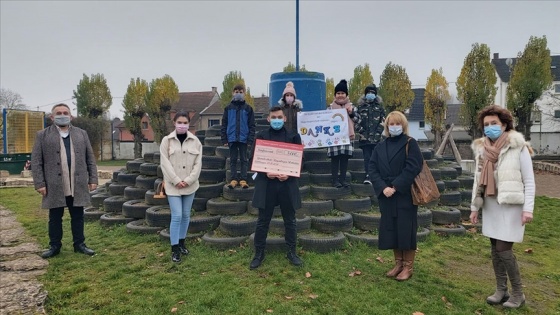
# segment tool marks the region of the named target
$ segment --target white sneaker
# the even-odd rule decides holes
[[[369,178],[369,176],[366,176],[365,181],[364,179],[363,184],[367,184],[371,185],[372,183]]]

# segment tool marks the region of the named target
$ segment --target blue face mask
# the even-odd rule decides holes
[[[365,99],[366,97],[366,101],[371,102],[373,102],[375,100],[376,96],[375,94],[369,93],[370,94],[366,94]]]
[[[398,136],[402,134],[403,130],[402,126],[400,125],[393,125],[395,126],[390,126],[388,127],[389,133],[392,136]]]
[[[233,100],[239,102],[244,101],[244,93],[235,93],[233,96]]]
[[[282,119],[271,119],[270,122],[271,127],[275,130],[279,130],[283,127],[284,123],[284,120]]]
[[[492,140],[495,140],[501,136],[502,132],[501,126],[499,125],[491,125],[489,126],[485,126],[484,129],[484,134],[489,138]]]

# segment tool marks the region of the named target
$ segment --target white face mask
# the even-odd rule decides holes
[[[389,133],[392,136],[398,136],[402,134],[403,130],[402,126],[400,125],[393,125],[395,126],[390,126],[388,127]]]
[[[291,105],[294,101],[294,97],[292,96],[286,96],[285,99],[287,104]]]

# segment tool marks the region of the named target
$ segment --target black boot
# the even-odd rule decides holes
[[[58,255],[60,252],[60,247],[54,246],[50,246],[50,248],[49,249],[44,251],[41,255],[41,257],[45,259],[48,258]]]
[[[183,255],[187,255],[189,254],[189,250],[185,247],[185,239],[179,239],[179,245],[178,243],[180,250],[181,254]]]
[[[255,255],[250,264],[250,269],[252,270],[257,268],[261,265],[265,258],[265,255],[264,250],[256,250]]]
[[[290,249],[287,254],[286,257],[290,262],[292,264],[295,266],[301,266],[303,265],[303,261],[297,256],[295,248],[294,249]]]
[[[350,185],[346,180],[346,175],[344,174],[345,175],[340,175],[339,180],[339,182],[341,186],[342,187],[346,188],[350,186]]]
[[[181,261],[181,253],[179,245],[172,245],[172,261],[176,263],[182,262]]]
[[[92,256],[96,253],[91,249],[87,247],[85,243],[82,243],[74,247],[74,252],[78,252],[84,254]]]

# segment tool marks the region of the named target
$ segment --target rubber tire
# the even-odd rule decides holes
[[[307,162],[318,161],[323,161],[327,160],[327,150],[325,149],[318,149],[312,148],[314,149],[305,149],[303,153],[303,160]]]
[[[364,163],[363,159],[358,159],[353,156],[353,157],[348,160],[348,171],[360,171],[364,170]]]
[[[252,200],[254,192],[254,186],[250,186],[249,188],[245,189],[237,187],[233,189],[231,189],[226,185],[222,184],[222,188],[223,198],[234,201],[234,200],[243,201],[248,201]]]
[[[220,225],[221,216],[210,216],[205,212],[200,212],[202,213],[192,215],[190,219],[190,223],[188,229],[188,233],[199,233],[214,230]]]
[[[220,169],[224,169],[226,159],[223,158],[218,156],[203,156],[202,159],[202,169],[213,169],[211,170]]]
[[[154,206],[159,206],[168,205],[168,201],[167,198],[159,199],[154,198],[155,192],[154,190],[148,190],[145,195],[145,202],[147,205]]]
[[[451,206],[455,206],[460,205],[462,199],[461,198],[461,193],[458,191],[446,191],[440,195],[439,202],[442,205]]]
[[[207,201],[206,206],[206,212],[212,215],[239,215],[247,212],[247,201],[234,201],[224,200],[221,198],[212,198]]]
[[[460,183],[462,188],[468,189],[472,189],[474,184],[474,177],[470,176],[466,177],[458,177],[458,179]]]
[[[372,185],[360,183],[350,183],[351,190],[354,195],[365,197],[370,197],[374,195],[375,193]]]
[[[430,171],[435,181],[441,180],[442,179],[441,170],[439,169],[431,169],[430,167]]]
[[[432,223],[435,224],[443,225],[452,224],[459,224],[461,221],[461,213],[458,209],[450,207],[449,206],[448,210],[437,210],[433,209],[431,210],[432,214]]]
[[[325,200],[333,200],[350,197],[351,193],[351,189],[347,188],[324,187],[316,186],[311,186],[311,194],[313,198]]]
[[[349,213],[353,213],[366,212],[370,210],[372,205],[370,197],[361,197],[363,198],[343,199],[338,199],[334,200],[334,208],[340,211]]]
[[[361,170],[357,170],[359,171],[350,171],[352,182],[356,183],[360,183],[362,184],[366,177],[366,175],[365,171]]]
[[[258,217],[254,216],[246,215],[241,220],[238,216],[237,218],[230,216],[222,216],[220,220],[219,226],[219,230],[225,234],[229,236],[235,237],[240,236],[247,236],[255,232]]]
[[[223,146],[222,141],[220,136],[216,137],[205,137],[204,140],[204,145],[217,147],[222,146]]]
[[[102,208],[104,204],[103,202],[105,199],[111,197],[107,194],[96,194],[90,197],[92,206],[96,208]]]
[[[146,210],[152,206],[146,204],[143,199],[138,199],[136,200],[130,200],[126,202],[122,205],[122,212],[123,216],[130,218],[140,219],[144,219],[145,217]]]
[[[268,235],[266,239],[266,252],[285,252],[287,249],[285,240],[284,236],[270,235]],[[250,247],[254,250],[254,233],[252,233],[249,237],[249,238],[248,242]]]
[[[85,208],[84,209],[84,221],[87,222],[91,222],[98,221],[102,215],[106,213],[106,212],[103,211],[96,207],[87,207]]]
[[[153,163],[153,160],[154,152],[148,152],[143,155],[143,159],[145,163]]]
[[[169,229],[167,228],[163,228],[159,233],[159,238],[169,244],[170,240]],[[186,240],[196,239],[201,237],[205,234],[203,233],[187,233]]]
[[[148,226],[143,218],[138,220],[132,221],[128,223],[127,222],[126,228],[127,232],[142,234],[157,234],[163,229],[165,228],[161,227],[156,227]]]
[[[127,173],[120,173],[119,172],[117,181],[119,185],[134,186],[136,183],[136,178],[138,175],[139,174]]]
[[[440,227],[433,226],[432,229],[436,235],[441,236],[462,236],[466,234],[466,229],[461,225],[457,225],[459,226],[451,228],[445,227],[438,226]]]
[[[277,234],[284,236],[285,234],[285,230],[283,218],[279,217],[275,217],[277,218],[272,218],[269,227],[269,233]],[[311,217],[306,216],[301,218],[296,218],[296,231],[298,234],[306,231],[310,230],[311,226]]]
[[[433,159],[433,151],[431,150],[421,150],[421,153],[424,160],[428,160]]]
[[[164,176],[163,173],[161,165],[158,165],[157,172],[157,177],[163,179]]]
[[[310,173],[315,174],[331,174],[331,161],[329,160],[315,161],[310,161],[304,160],[304,170]]]
[[[146,222],[149,226],[160,227],[169,227],[171,220],[171,214],[169,206],[154,206],[147,209],[145,218]]]
[[[199,179],[199,183],[210,184],[220,183],[224,182],[224,181],[226,177],[226,171],[223,169],[202,169],[200,173]]]
[[[441,167],[440,170],[442,179],[457,179],[458,175],[457,171],[455,168],[449,167]]]
[[[128,161],[126,164],[126,170],[129,172],[133,172],[138,173],[140,169],[140,165],[145,162],[141,159],[134,159],[136,160]],[[155,158],[155,155],[154,156]]]
[[[436,181],[436,186],[438,187],[438,191],[441,193],[445,191],[446,188],[445,181],[441,180],[437,180],[439,181]]]
[[[106,198],[103,202],[103,208],[105,212],[114,213],[121,213],[122,211],[122,205],[127,201],[124,197],[120,196],[111,196],[113,197]]]
[[[472,199],[472,190],[462,190],[461,192],[460,190],[461,196],[461,198],[463,202],[470,202]]]
[[[259,212],[259,209],[252,206],[252,201],[248,201],[247,206],[247,214],[258,216]],[[273,217],[276,217],[281,216],[281,211],[280,206],[275,206],[274,210],[273,211]],[[297,209],[296,211],[296,217],[297,215]]]
[[[327,214],[331,210],[333,209],[333,200],[302,200],[302,207],[296,211],[296,216],[319,216]]]
[[[356,235],[348,233],[344,233],[344,234],[350,243],[354,244],[360,242],[365,244],[368,246],[377,248],[378,246],[379,240],[377,235],[363,234],[365,235]]]
[[[192,208],[196,212],[202,212],[206,211],[206,209],[207,201],[210,199],[206,198],[199,198],[195,196],[195,197],[193,201]]]
[[[144,163],[140,165],[140,173],[141,175],[152,176],[157,176],[157,170],[158,164],[152,163]]]
[[[416,239],[417,237],[417,242],[422,242],[426,240],[431,232],[428,228],[422,228],[422,231],[418,232],[417,231]]]
[[[195,132],[195,136],[205,136],[206,132],[206,130],[196,130]]]
[[[230,152],[229,147],[225,146],[218,146],[216,147],[215,148],[215,155],[222,158],[227,159],[230,157]]]
[[[249,186],[254,186],[255,184],[255,182],[252,177],[254,173],[255,172],[249,171],[247,173],[247,182]],[[229,169],[229,163],[227,167],[228,169],[225,171],[226,173],[225,181],[228,185],[231,181],[231,172]],[[237,188],[239,188],[238,186]]]
[[[353,226],[353,219],[351,214],[344,212],[342,216],[319,216],[311,217],[311,224],[312,228],[323,233],[347,232],[351,230]]]
[[[436,169],[438,167],[439,163],[436,159],[428,159],[430,160],[426,160],[426,162],[429,168],[433,168]]]
[[[215,235],[212,231],[204,234],[201,239],[204,244],[212,248],[220,250],[225,250],[235,248],[241,247],[241,244],[245,243],[249,237],[248,236],[230,237],[212,237]]]
[[[353,226],[363,231],[370,231],[379,230],[380,219],[382,214],[378,212],[370,212],[366,214],[364,213],[352,213],[353,221]]]
[[[224,187],[224,183],[218,183],[214,184],[201,184],[196,192],[196,196],[199,198],[207,198],[207,199],[219,197],[222,193],[223,187]]]
[[[160,154],[161,156],[160,152],[154,152],[153,161],[153,163],[160,164]]]
[[[332,187],[332,174],[323,174],[309,173],[310,181],[313,185],[318,186]],[[346,172],[346,179],[349,183],[350,182],[352,178],[352,176],[350,172]]]
[[[310,184],[310,174],[307,172],[300,172],[300,176],[298,179],[298,184],[300,187],[305,186],[309,186]]]
[[[460,188],[460,184],[459,180],[455,180],[457,179],[453,180],[443,180],[443,181],[445,184],[445,188],[448,190],[456,190]]]
[[[106,213],[101,216],[99,220],[100,221],[100,225],[106,227],[117,225],[124,225],[134,220],[133,218],[127,218],[122,215],[123,214],[111,213]]]
[[[207,129],[204,136],[209,137],[221,137],[221,129]]]
[[[149,176],[141,175],[136,178],[135,187],[147,190],[152,189],[153,189],[155,181],[157,180],[157,176]]]
[[[299,243],[303,250],[321,253],[325,253],[333,251],[340,250],[344,249],[346,241],[345,235],[341,232],[329,235],[319,236],[315,234],[311,234],[303,233],[299,235]]]
[[[427,228],[431,226],[433,218],[432,213],[433,212],[428,209],[423,208],[418,210],[417,215],[417,221],[418,227]]]
[[[124,194],[124,189],[129,186],[118,183],[110,183],[108,189],[109,187],[109,192],[110,196],[123,196]]]
[[[216,147],[212,146],[203,145],[202,148],[202,152],[203,156],[216,156],[215,151],[216,153]]]
[[[127,200],[132,200],[143,199],[145,198],[145,194],[148,190],[149,189],[138,188],[129,186],[124,189],[124,198]]]

